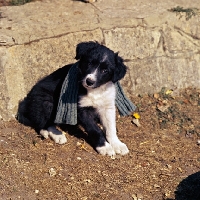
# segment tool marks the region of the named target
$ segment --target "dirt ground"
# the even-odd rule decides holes
[[[68,131],[66,134],[68,141],[66,145],[60,145],[56,144],[50,139],[44,139],[37,135],[33,129],[23,126],[16,121],[6,122],[0,121],[0,199],[5,200],[13,200],[17,199],[32,200],[55,199],[62,200],[104,200],[163,200],[200,200],[200,126],[199,122],[200,112],[200,91],[193,89],[188,89],[179,97],[174,98],[170,92],[163,88],[162,92],[152,95],[135,97],[131,98],[137,107],[136,111],[140,116],[139,122],[142,126],[138,127],[132,122],[133,116],[117,118],[117,123],[118,137],[129,146],[130,154],[123,156],[117,156],[113,158],[106,156],[99,155],[87,142],[87,135],[76,127],[68,127]]]

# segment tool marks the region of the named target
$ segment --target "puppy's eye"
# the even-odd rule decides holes
[[[106,74],[107,72],[108,74],[108,70],[106,69],[102,69],[102,73]]]

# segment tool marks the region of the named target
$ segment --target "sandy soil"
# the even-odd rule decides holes
[[[44,139],[37,135],[33,129],[24,126],[16,121],[6,122],[0,121],[0,199],[5,200],[13,200],[17,199],[32,200],[55,199],[62,200],[66,199],[73,200],[77,199],[88,200],[100,200],[104,199],[113,200],[162,200],[160,199],[170,200],[174,199],[181,200],[200,200],[200,144],[198,144],[200,137],[200,126],[199,122],[200,112],[200,91],[192,89],[188,89],[179,97],[174,98],[169,94],[167,90],[163,89],[160,93],[147,96],[133,97],[132,99],[138,107],[136,112],[140,115],[140,127],[138,127],[132,122],[133,118],[132,116],[117,119],[117,123],[118,137],[129,146],[130,154],[123,156],[117,156],[114,158],[99,155],[87,142],[87,135],[77,127],[68,127],[66,135],[69,141],[64,145],[55,144],[51,139]]]

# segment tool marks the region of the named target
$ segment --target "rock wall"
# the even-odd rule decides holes
[[[86,4],[76,1],[64,0],[46,1],[31,3],[17,7],[0,7],[0,83],[1,87],[0,96],[0,118],[7,120],[14,118],[19,102],[39,79],[57,69],[67,64],[74,62],[75,52],[76,45],[80,42],[94,40],[99,42],[107,46],[124,58],[125,62],[129,69],[125,78],[122,82],[124,88],[128,95],[134,95],[152,93],[160,91],[162,87],[178,90],[189,87],[200,87],[200,19],[199,15],[193,16],[190,20],[186,20],[184,14],[181,18],[174,13],[167,10],[178,5],[187,6],[187,0],[178,0],[176,4],[172,1],[165,2],[155,0],[150,3],[143,1],[137,1],[127,0],[125,4],[114,0],[108,2],[105,0],[100,0],[93,4]],[[199,3],[195,0],[192,7],[198,7]]]

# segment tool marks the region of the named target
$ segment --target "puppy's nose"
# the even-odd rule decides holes
[[[86,83],[88,86],[92,86],[95,82],[95,81],[89,78],[86,79]]]

